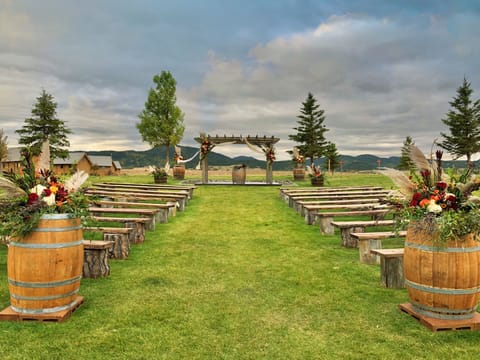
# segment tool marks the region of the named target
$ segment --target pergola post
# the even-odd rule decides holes
[[[268,184],[272,184],[273,182],[273,164],[271,161],[267,161],[266,164],[266,183]]]
[[[208,184],[208,152],[201,157],[201,159],[200,164],[202,172],[202,183],[204,184]]]

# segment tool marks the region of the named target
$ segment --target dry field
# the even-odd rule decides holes
[[[209,175],[214,176],[231,176],[232,171],[232,167],[228,166],[213,166],[209,168]],[[121,173],[127,175],[145,175],[149,173],[148,167],[141,167],[143,168],[123,169]],[[247,168],[247,175],[265,175],[265,169],[257,168]],[[197,170],[188,168],[186,170],[186,176],[195,177],[201,177],[201,170]],[[274,171],[274,175],[280,176],[284,176],[291,175],[293,171]],[[172,170],[170,170],[170,175],[172,175]]]

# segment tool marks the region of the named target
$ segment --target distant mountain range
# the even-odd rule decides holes
[[[144,167],[149,165],[164,164],[165,154],[165,148],[159,148],[143,151],[128,150],[126,151],[88,151],[88,154],[95,155],[111,155],[114,161],[119,161],[123,168],[129,168]],[[357,156],[341,155],[342,166],[336,171],[353,171],[372,170],[378,167],[386,167],[395,168],[399,165],[400,157],[392,157],[384,158],[372,155],[366,154]],[[243,164],[251,168],[265,168],[265,161],[260,160],[247,156],[241,156],[232,158],[212,151],[209,155],[208,160],[209,166],[229,166]],[[293,165],[292,161],[287,160],[285,161],[276,161],[273,166],[273,170],[293,170]],[[198,148],[182,146],[182,154],[185,159],[189,158],[197,152]],[[186,168],[194,168],[198,163],[198,157],[186,164]],[[456,161],[454,165],[460,168],[465,166],[465,161]],[[317,161],[323,169],[326,167],[324,158]],[[444,162],[444,167],[451,167],[454,162]],[[169,152],[173,156],[174,152],[173,147]]]

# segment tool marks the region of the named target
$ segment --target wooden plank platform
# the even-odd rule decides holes
[[[53,322],[63,322],[69,318],[72,314],[84,301],[84,296],[77,296],[75,301],[75,305],[69,309],[52,313],[46,314],[29,314],[19,313],[12,310],[11,305],[0,312],[0,321],[30,321]]]
[[[400,310],[410,315],[416,319],[422,324],[434,332],[440,331],[461,330],[468,330],[473,331],[480,330],[480,314],[476,312],[472,319],[458,320],[447,320],[437,319],[429,317],[424,316],[420,314],[415,311],[410,303],[404,303],[399,305]]]

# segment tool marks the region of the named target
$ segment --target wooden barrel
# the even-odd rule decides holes
[[[244,165],[239,166],[235,165],[237,166],[233,166],[232,171],[232,180],[233,184],[245,184],[246,178],[246,166]]]
[[[174,179],[181,180],[183,180],[185,175],[185,167],[182,165],[175,165],[173,168],[173,175]]]
[[[49,214],[43,215],[37,227],[28,235],[19,241],[11,241],[8,247],[8,264],[7,268],[11,307],[15,312],[27,314],[46,314],[69,309],[76,306],[83,266],[83,236],[80,219],[76,218],[71,218],[66,214]]]
[[[451,241],[441,246],[432,243],[432,234],[409,227],[405,243],[404,260],[405,283],[412,307],[417,313],[428,317],[447,320],[459,320],[473,318],[477,308],[480,288],[480,248],[473,235],[468,235],[461,241]]]
[[[297,167],[293,169],[293,174],[294,180],[300,181],[305,180],[305,169],[302,167]]]

